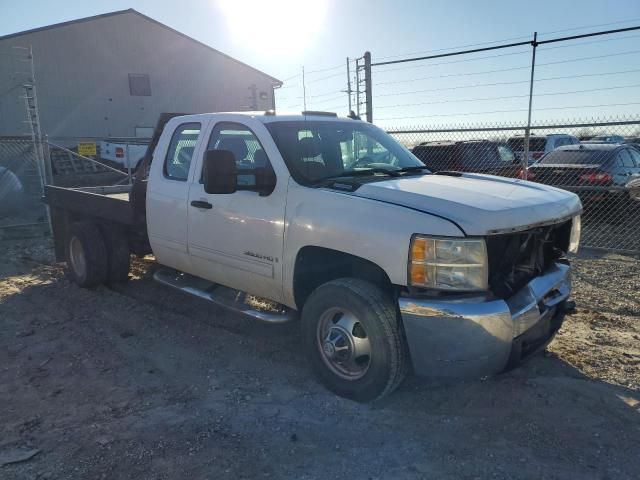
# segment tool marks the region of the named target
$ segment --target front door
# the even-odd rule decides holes
[[[205,151],[198,158],[197,170],[189,189],[188,239],[192,270],[196,275],[226,286],[278,301],[282,299],[282,257],[286,192],[286,182],[280,180],[271,194],[263,196],[256,192],[243,190],[230,194],[207,194],[204,190],[201,172]],[[238,171],[238,185],[252,185],[256,176],[243,174],[242,170],[264,167],[269,164],[269,159],[262,145],[252,130],[245,124],[234,122],[219,122],[212,126],[206,150],[228,150],[234,154]]]

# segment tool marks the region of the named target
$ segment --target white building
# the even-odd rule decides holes
[[[148,137],[161,112],[182,112],[186,113],[249,110],[266,110],[274,107],[274,87],[281,85],[280,81],[134,10],[129,9],[53,25],[0,37],[0,136],[29,134],[22,86],[29,78],[28,48],[32,48],[42,133],[54,137]]]

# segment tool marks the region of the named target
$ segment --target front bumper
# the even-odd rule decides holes
[[[445,301],[434,299],[400,297],[399,306],[415,373],[435,378],[476,378],[498,373],[523,360],[550,342],[562,323],[571,289],[570,265],[556,262],[541,276],[535,278],[508,300],[491,300],[481,297]]]

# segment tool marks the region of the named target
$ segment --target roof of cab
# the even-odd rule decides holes
[[[350,117],[340,117],[336,114],[332,112],[310,112],[277,114],[272,111],[242,111],[238,112],[215,112],[199,114],[193,114],[193,116],[212,116],[231,115],[241,117],[252,117],[264,123],[269,123],[289,121],[313,120],[328,121],[361,121]]]

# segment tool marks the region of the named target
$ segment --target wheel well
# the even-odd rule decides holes
[[[386,272],[380,267],[371,261],[346,253],[322,247],[309,246],[301,248],[298,253],[295,264],[293,283],[294,287],[294,297],[296,305],[300,310],[311,293],[322,284],[334,279],[348,277],[357,278],[368,281],[389,292],[393,292],[393,286]]]

